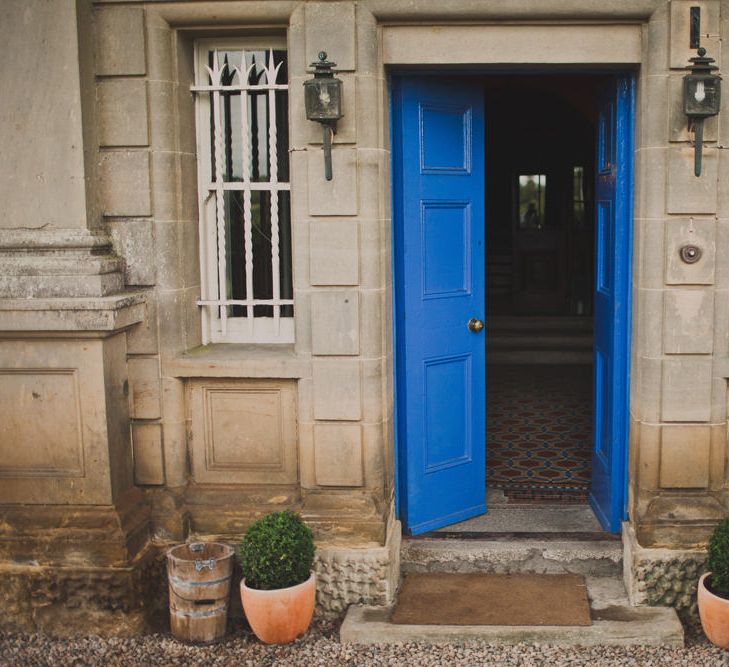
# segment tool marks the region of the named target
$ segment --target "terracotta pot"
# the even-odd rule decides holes
[[[708,590],[705,582],[711,573],[706,573],[700,577],[698,585],[698,607],[703,630],[710,641],[721,648],[729,648],[729,600],[719,597]]]
[[[306,632],[312,620],[315,605],[316,589],[315,575],[313,571],[308,580],[300,584],[287,588],[271,590],[259,590],[250,588],[245,585],[245,580],[241,581],[241,600],[246,617],[253,631],[260,640],[268,644],[281,644],[291,642]]]

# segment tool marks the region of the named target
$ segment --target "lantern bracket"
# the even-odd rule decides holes
[[[700,47],[697,51],[697,55],[689,60],[692,64],[686,67],[691,72],[684,76],[683,96],[684,108],[685,113],[693,125],[695,153],[694,166],[694,172],[697,177],[701,174],[702,163],[703,131],[704,119],[719,114],[721,83],[721,76],[715,72],[718,68],[714,63],[714,59],[706,56],[706,49]]]
[[[325,176],[326,180],[332,180],[332,160],[331,153],[333,136],[336,132],[336,125],[338,120],[343,117],[342,106],[342,81],[334,76],[335,62],[328,61],[326,52],[322,51],[318,54],[319,61],[310,64],[314,71],[314,77],[304,82],[305,96],[305,107],[307,119],[322,124]]]

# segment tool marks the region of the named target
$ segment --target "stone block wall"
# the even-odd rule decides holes
[[[729,250],[724,241],[726,206],[722,193],[725,174],[722,137],[729,122],[725,104],[719,117],[706,121],[701,178],[693,174],[693,135],[682,109],[682,81],[689,58],[696,54],[689,47],[689,7],[701,7],[701,44],[720,66],[726,58],[720,36],[726,25],[726,4],[712,1],[697,3],[676,0],[657,6],[644,28],[636,136],[635,207],[630,462],[630,516],[642,546],[691,548],[704,543],[710,529],[726,511],[726,379],[723,361],[728,354],[727,335],[726,283],[721,259]],[[681,260],[680,249],[688,244],[701,248],[701,259],[692,265]]]

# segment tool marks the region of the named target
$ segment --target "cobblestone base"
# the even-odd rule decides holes
[[[50,566],[8,566],[0,568],[0,601],[5,611],[0,617],[0,631],[40,632],[55,636],[69,636],[92,633],[104,636],[133,636],[158,625],[160,616],[160,602],[166,595],[166,576],[163,562],[154,549],[148,549],[127,568],[54,567]]]
[[[668,606],[674,607],[684,618],[697,618],[696,588],[698,580],[704,569],[706,554],[705,550],[645,548],[638,543],[633,528],[626,523],[623,526],[624,562],[624,579],[631,603],[635,605]]]
[[[400,522],[390,520],[386,545],[368,548],[349,548],[325,547],[318,550],[315,566],[317,577],[317,607],[320,612],[326,614],[339,614],[351,604],[385,605],[392,602],[399,583],[401,528]]]

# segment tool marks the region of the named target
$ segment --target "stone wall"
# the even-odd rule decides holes
[[[658,6],[644,29],[643,62],[640,78],[639,118],[637,127],[632,366],[631,373],[630,514],[642,546],[690,548],[704,543],[711,528],[726,511],[726,364],[729,323],[726,302],[727,277],[721,259],[728,251],[725,227],[727,214],[725,137],[729,122],[725,103],[719,116],[706,122],[703,171],[700,179],[693,175],[693,138],[682,110],[681,85],[688,59],[693,55],[688,42],[689,1],[677,0]],[[720,66],[726,65],[725,47],[719,36],[726,30],[727,4],[712,1],[701,4],[701,43]],[[685,243],[699,246],[704,254],[696,264],[685,264],[678,253]]]

